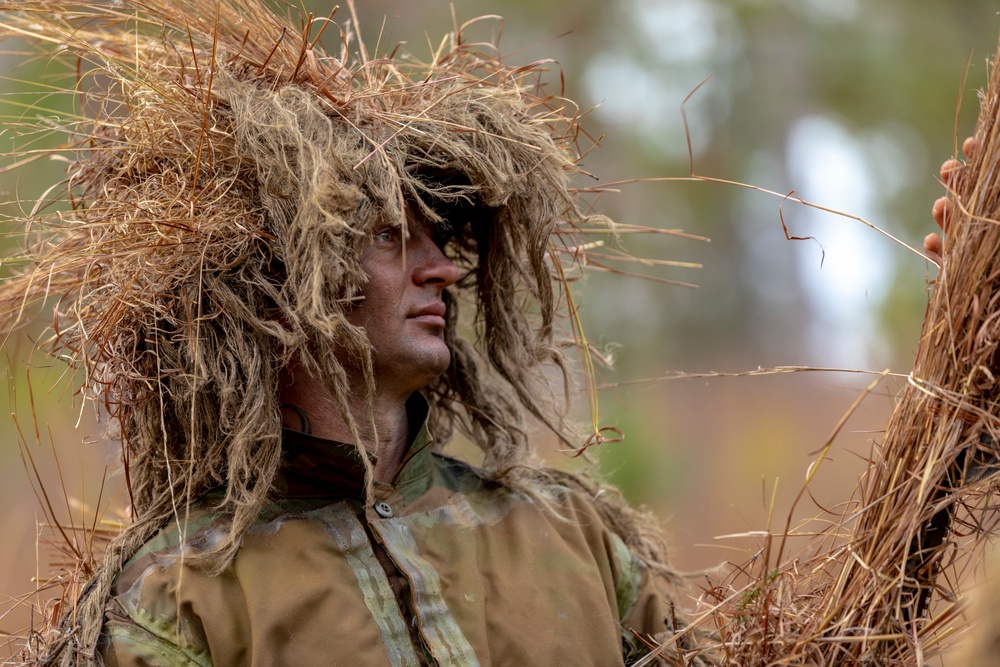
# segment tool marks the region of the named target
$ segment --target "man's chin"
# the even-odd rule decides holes
[[[435,380],[447,372],[450,366],[451,360],[451,354],[449,349],[442,343],[443,350],[438,352],[435,358],[428,361],[428,372],[433,375]]]
[[[400,379],[410,384],[417,390],[423,389],[437,380],[448,371],[451,361],[451,352],[441,341],[439,346],[430,346],[423,349],[407,363],[398,365],[394,372],[398,373],[402,369],[406,369]]]

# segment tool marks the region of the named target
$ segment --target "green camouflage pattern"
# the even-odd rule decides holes
[[[246,538],[236,558],[222,574],[212,576],[185,562],[185,555],[207,548],[227,529],[227,518],[213,513],[211,495],[196,504],[125,564],[116,582],[107,612],[101,652],[108,665],[132,666],[339,665],[361,667],[556,665],[623,665],[645,652],[639,636],[663,636],[667,629],[667,598],[648,568],[628,550],[581,494],[556,485],[542,490],[558,512],[482,478],[473,467],[434,452],[425,428],[415,438],[409,457],[393,485],[375,484],[376,503],[387,503],[392,515],[386,518],[364,502],[362,464],[353,446],[289,432],[285,437],[286,460],[274,502]]]

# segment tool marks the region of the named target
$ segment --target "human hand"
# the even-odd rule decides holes
[[[937,198],[932,206],[932,217],[941,230],[946,233],[953,205],[948,196]],[[944,162],[941,167],[940,176],[943,183],[947,186],[953,184],[956,177],[963,170],[965,165],[957,159],[952,158]],[[937,233],[931,233],[924,238],[924,249],[927,255],[939,265],[941,264],[942,241],[941,235]],[[963,143],[962,150],[967,158],[971,158],[977,149],[978,143],[974,137],[969,137]]]

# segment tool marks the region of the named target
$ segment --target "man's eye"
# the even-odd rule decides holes
[[[381,244],[387,244],[394,243],[398,237],[398,229],[390,227],[378,231],[373,234],[373,242]]]

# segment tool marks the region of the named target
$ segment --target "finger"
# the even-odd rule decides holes
[[[932,208],[932,217],[936,223],[943,231],[947,232],[950,215],[952,211],[952,202],[946,197],[941,197],[934,201]]]
[[[954,176],[963,169],[964,165],[956,159],[950,159],[941,164],[940,175],[942,180],[946,185],[950,184]]]
[[[936,233],[931,233],[926,236],[923,243],[925,252],[933,261],[939,265],[941,264],[942,240],[940,235]]]
[[[978,140],[974,137],[967,137],[963,143],[963,152],[966,156],[971,158],[975,153],[978,148]]]

